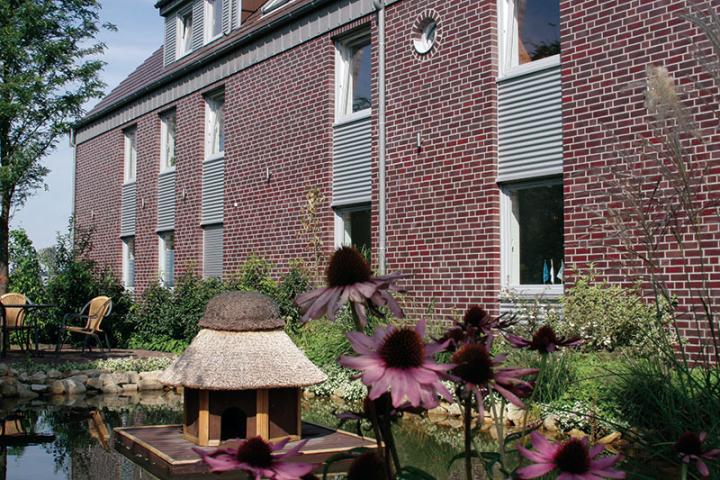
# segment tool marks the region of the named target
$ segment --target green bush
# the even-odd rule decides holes
[[[659,322],[656,307],[644,303],[637,288],[625,288],[605,282],[596,282],[592,270],[590,274],[579,278],[574,286],[566,291],[562,301],[563,307],[563,318],[557,325],[559,331],[568,336],[579,336],[583,341],[583,349],[587,351],[613,351],[620,348],[625,348],[637,354],[648,355],[657,350],[660,344],[668,340],[667,334],[670,316],[665,314]]]
[[[9,291],[14,292],[22,293],[34,303],[43,303],[45,300],[45,287],[42,280],[42,271],[38,254],[24,229],[19,229],[10,231],[9,245],[10,265]]]

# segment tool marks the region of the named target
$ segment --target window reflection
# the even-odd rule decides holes
[[[549,57],[560,53],[560,9],[559,0],[517,0],[517,20],[519,37],[518,46],[518,63],[523,64]]]

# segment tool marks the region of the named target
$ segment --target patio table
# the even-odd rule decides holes
[[[5,309],[12,308],[24,309],[27,312],[33,310],[40,310],[58,307],[58,305],[50,304],[35,304],[31,303],[21,304],[13,304],[5,305],[0,302],[0,315],[2,318],[2,340],[0,348],[0,358],[6,357],[9,346],[9,332],[6,321]],[[37,341],[35,347],[37,351]]]

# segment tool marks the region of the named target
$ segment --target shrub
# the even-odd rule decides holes
[[[10,266],[9,291],[22,293],[28,297],[33,303],[43,303],[45,300],[45,287],[42,281],[42,271],[38,254],[24,229],[10,231],[9,246]]]
[[[660,343],[667,341],[666,332],[670,319],[668,314],[662,321],[658,321],[656,307],[644,303],[637,288],[625,288],[605,282],[596,283],[592,270],[590,274],[579,278],[574,286],[566,292],[563,298],[563,321],[557,323],[559,331],[568,336],[579,336],[583,341],[583,349],[591,351],[605,350],[610,351],[626,347],[635,353],[646,355],[656,351]]]

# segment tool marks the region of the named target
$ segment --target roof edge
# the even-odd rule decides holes
[[[82,118],[76,122],[71,127],[74,131],[78,131],[109,114],[122,108],[133,101],[198,69],[230,53],[240,46],[258,38],[269,32],[286,24],[293,20],[335,0],[314,0],[295,9],[286,12],[266,24],[262,25],[256,29],[252,29],[245,34],[229,42],[221,47],[174,71],[145,87],[113,103],[93,114]],[[157,4],[169,2],[173,0],[158,0]]]

